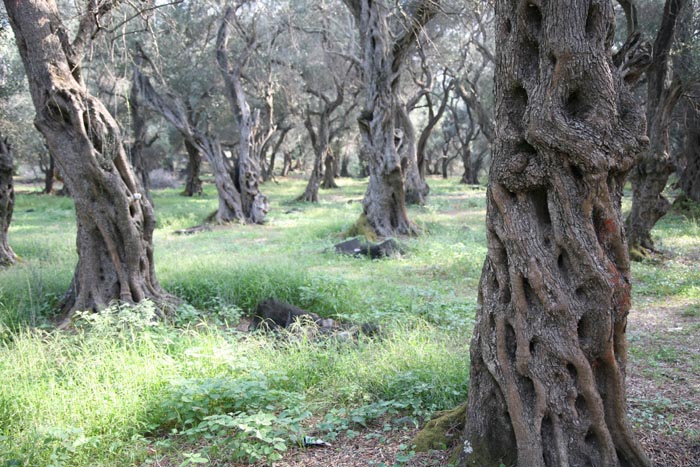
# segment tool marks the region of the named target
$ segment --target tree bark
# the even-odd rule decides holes
[[[335,181],[336,171],[337,165],[336,160],[334,154],[329,144],[326,151],[323,159],[324,161],[324,169],[323,180],[320,188],[327,189],[335,189],[339,187]]]
[[[307,107],[304,123],[310,138],[315,155],[314,160],[314,167],[304,194],[299,199],[310,202],[318,202],[318,193],[319,185],[326,189],[337,188],[334,178],[335,172],[333,152],[331,148],[331,138],[338,132],[331,129],[331,118],[336,109],[340,107],[344,100],[344,91],[341,84],[335,79],[336,96],[333,100],[322,92],[308,88],[307,92],[316,97],[319,102],[319,111],[313,111]],[[315,116],[318,124],[314,126],[313,117]],[[325,164],[325,172],[321,166]]]
[[[182,193],[183,196],[191,197],[197,195],[202,195],[203,191],[203,184],[200,175],[202,156],[197,147],[187,140],[185,140],[184,143],[188,158],[186,169],[186,176],[185,187]]]
[[[487,149],[483,149],[476,157],[472,157],[472,152],[469,148],[465,149],[463,147],[461,155],[464,166],[464,171],[460,183],[465,184],[475,185],[479,184],[478,176],[482,166]]]
[[[41,170],[44,174],[44,187],[42,191],[43,194],[50,194],[53,192],[53,188],[55,177],[55,161],[52,155],[48,151],[40,155],[39,165]]]
[[[468,148],[463,148],[460,152],[461,157],[463,165],[463,173],[459,183],[463,184],[473,184],[476,177],[471,168],[471,157],[472,151]]]
[[[680,187],[687,198],[695,202],[700,201],[700,102],[689,102],[685,108],[686,119],[683,155],[685,166],[681,174],[679,182]]]
[[[631,210],[626,222],[627,231],[629,236],[629,245],[635,260],[644,257],[655,250],[651,235],[651,231],[658,220],[666,214],[670,208],[670,203],[662,193],[666,186],[669,175],[676,169],[668,153],[669,145],[669,131],[672,113],[682,93],[682,84],[676,74],[668,85],[669,71],[669,57],[678,23],[677,19],[687,0],[666,0],[662,20],[654,45],[654,55],[652,63],[647,72],[647,117],[648,125],[647,132],[651,143],[629,176],[633,187],[633,201]]]
[[[415,130],[405,105],[400,105],[396,110],[396,127],[398,139],[397,150],[399,160],[405,161],[405,200],[406,204],[423,206],[426,202],[430,189],[423,174],[421,174],[419,165]]]
[[[255,140],[260,118],[260,112],[251,112],[242,83],[242,69],[254,50],[257,41],[254,34],[232,67],[229,62],[227,48],[229,39],[230,27],[234,20],[236,10],[229,6],[226,11],[217,35],[216,50],[216,56],[218,64],[226,85],[226,93],[237,121],[239,129],[239,151],[237,160],[238,170],[238,186],[243,210],[253,223],[263,223],[269,208],[268,198],[260,192],[259,185],[262,179],[259,158],[260,154],[251,148],[264,146],[260,142]]]
[[[459,452],[459,466],[517,465],[522,467],[565,466],[650,466],[649,461],[636,441],[626,415],[625,377],[626,357],[626,320],[630,307],[630,266],[620,208],[624,180],[646,142],[644,113],[611,60],[615,13],[609,0],[544,0],[516,2],[496,0],[496,134],[487,201],[487,232],[488,250],[479,287],[477,318],[471,344],[470,386],[465,437]]]
[[[285,151],[283,154],[283,167],[280,175],[285,178],[293,169],[292,165],[293,165],[292,151]]]
[[[262,174],[263,182],[264,182],[274,179],[274,174],[276,159],[276,157],[287,135],[293,127],[290,125],[281,128],[278,133],[277,140],[272,148],[268,164]]]
[[[132,81],[129,99],[129,106],[133,141],[129,149],[130,161],[136,176],[139,180],[143,189],[144,194],[152,201],[150,195],[150,182],[149,171],[144,156],[144,149],[149,145],[147,141],[147,128],[144,113],[138,98],[138,91]]]
[[[400,33],[393,33],[390,28],[388,6],[381,1],[369,0],[344,0],[354,16],[360,32],[360,40],[363,57],[363,74],[365,82],[365,105],[358,120],[362,142],[361,155],[367,157],[370,178],[363,204],[364,215],[377,236],[415,235],[419,230],[408,217],[406,206],[406,176],[415,198],[427,194],[427,185],[421,181],[417,168],[415,146],[415,135],[404,106],[398,95],[400,75],[408,49],[414,44],[421,29],[435,14],[438,0],[424,0],[413,5],[413,11],[404,11],[402,17],[409,22],[400,24]]]
[[[316,153],[314,159],[314,165],[305,189],[304,193],[297,198],[298,201],[317,203],[319,202],[318,194],[321,181],[322,161],[323,156]]]
[[[8,239],[8,232],[12,217],[15,198],[13,180],[13,174],[14,168],[11,147],[7,140],[0,135],[0,268],[14,264],[17,258],[9,244]]]
[[[76,39],[71,44],[54,0],[5,0],[5,5],[25,68],[36,113],[35,125],[44,136],[50,151],[54,156],[74,200],[76,209],[78,262],[72,283],[62,302],[65,310],[100,310],[114,300],[135,303],[148,298],[165,306],[170,301],[157,282],[154,266],[152,238],[155,220],[152,208],[130,166],[121,138],[120,128],[103,104],[87,91],[80,74],[80,63],[85,42],[97,28],[103,5],[90,10],[81,20]]]

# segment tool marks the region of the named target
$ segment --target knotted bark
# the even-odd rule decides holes
[[[242,82],[243,68],[255,50],[258,43],[256,31],[252,31],[243,51],[235,58],[234,63],[230,63],[227,51],[231,27],[235,19],[236,9],[229,6],[226,10],[218,32],[216,46],[216,58],[226,86],[226,95],[230,103],[239,131],[239,150],[237,158],[237,187],[239,191],[243,210],[253,223],[263,223],[269,210],[269,203],[266,196],[261,193],[259,186],[262,180],[260,164],[261,153],[259,149],[265,146],[264,140],[268,140],[275,128],[270,124],[267,135],[260,135],[260,110],[251,111]],[[272,99],[271,90],[267,98]],[[269,105],[270,113],[274,106]]]
[[[685,129],[684,147],[682,155],[685,165],[680,177],[679,184],[684,193],[687,198],[695,202],[700,201],[700,102],[689,101],[685,107],[686,120]]]
[[[361,159],[366,158],[369,170],[369,183],[363,203],[364,216],[378,236],[413,235],[419,231],[408,217],[406,206],[406,178],[410,175],[414,196],[427,196],[427,185],[421,180],[416,161],[415,133],[398,94],[400,77],[406,55],[424,26],[436,13],[438,0],[424,0],[411,5],[413,9],[404,11],[399,15],[403,21],[392,31],[389,7],[385,2],[370,0],[344,0],[354,16],[359,30],[363,59],[363,71],[365,83],[365,105],[358,121],[362,140]]]
[[[100,101],[89,93],[80,74],[82,48],[95,29],[101,15],[112,5],[108,2],[94,7],[81,19],[77,37],[72,43],[68,40],[68,31],[62,22],[54,0],[23,0],[19,2],[7,0],[5,5],[25,68],[36,113],[35,125],[44,136],[75,202],[77,222],[77,238],[78,262],[72,284],[63,301],[66,310],[99,310],[114,300],[137,303],[148,298],[166,307],[171,298],[161,290],[155,275],[152,238],[155,220],[152,208],[128,161],[118,124]]]
[[[12,265],[16,262],[17,258],[9,244],[8,239],[8,230],[11,222],[13,211],[15,198],[13,180],[13,163],[11,147],[7,140],[0,135],[0,267]]]
[[[202,156],[198,149],[191,143],[186,140],[184,143],[188,158],[186,169],[186,176],[185,187],[182,193],[183,196],[191,197],[195,195],[202,195],[203,191],[202,182],[200,175]]]
[[[650,466],[627,421],[625,395],[626,321],[630,306],[630,267],[620,207],[624,179],[646,143],[644,113],[628,89],[622,73],[613,65],[610,49],[614,35],[614,10],[609,0],[497,0],[496,5],[497,22],[496,93],[496,136],[487,201],[487,229],[488,251],[479,287],[477,319],[471,344],[470,388],[465,437],[459,453],[459,466],[515,465],[523,467],[564,466]]]
[[[323,158],[324,162],[324,173],[322,185],[321,185],[323,189],[334,189],[339,188],[335,180],[336,175],[337,161],[333,151],[329,145],[326,150]]]
[[[630,174],[633,190],[633,204],[626,223],[633,260],[642,258],[655,250],[651,232],[656,222],[669,211],[671,204],[663,194],[670,174],[675,171],[675,166],[669,154],[670,126],[673,111],[683,92],[683,84],[678,73],[670,74],[670,54],[679,20],[680,14],[688,0],[666,0],[663,14],[653,49],[654,56],[647,73],[647,106],[648,136],[651,143]]]

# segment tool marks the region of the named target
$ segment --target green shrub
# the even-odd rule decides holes
[[[284,377],[254,373],[242,378],[212,378],[183,381],[174,386],[159,408],[161,420],[156,420],[153,428],[162,430],[177,427],[174,432],[194,442],[202,438],[208,442],[206,451],[250,462],[278,459],[290,444],[300,444],[303,439],[302,422],[310,416],[302,395],[274,388]]]

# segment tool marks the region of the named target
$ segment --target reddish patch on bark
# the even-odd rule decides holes
[[[598,233],[600,243],[607,247],[611,239],[612,239],[617,235],[618,231],[618,224],[614,219],[610,218],[602,219],[602,227]]]

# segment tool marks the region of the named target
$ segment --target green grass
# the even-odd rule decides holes
[[[341,179],[342,190],[323,191],[318,205],[293,202],[305,182],[289,180],[263,187],[273,206],[266,226],[238,225],[190,236],[175,235],[174,231],[200,223],[217,206],[213,188],[200,198],[182,198],[175,189],[154,192],[157,217],[155,248],[157,273],[162,286],[188,303],[174,321],[153,326],[140,313],[118,308],[72,332],[51,332],[56,305],[71,279],[76,260],[74,214],[71,200],[20,192],[9,238],[23,262],[0,273],[0,379],[13,382],[0,386],[0,466],[114,466],[147,464],[155,447],[184,462],[188,455],[212,457],[228,455],[252,460],[260,456],[273,458],[280,433],[271,434],[269,447],[263,441],[200,447],[201,430],[215,430],[225,423],[266,423],[258,400],[244,400],[236,419],[206,419],[200,412],[189,425],[172,413],[186,413],[193,404],[182,402],[183,393],[209,398],[245,384],[262,385],[274,396],[266,401],[279,425],[312,429],[301,415],[282,417],[292,409],[324,417],[325,436],[397,410],[418,418],[461,402],[466,396],[468,368],[468,341],[475,308],[475,289],[484,255],[484,190],[464,190],[455,182],[435,181],[431,205],[411,208],[410,214],[426,233],[420,238],[406,241],[407,254],[400,258],[376,261],[340,256],[328,251],[359,215],[364,183]],[[317,342],[294,335],[287,339],[242,335],[227,326],[271,295],[323,315],[359,322],[373,321],[382,325],[382,336],[349,342]],[[226,417],[226,405],[218,403],[203,410]]]
[[[115,306],[102,315],[83,318],[78,328],[68,332],[52,331],[55,307],[70,282],[76,261],[74,213],[70,199],[19,193],[9,240],[23,262],[0,272],[0,438],[0,467],[153,465],[162,453],[177,465],[190,465],[201,460],[274,458],[312,429],[329,438],[395,412],[420,419],[435,411],[452,407],[466,399],[469,372],[468,347],[476,306],[477,287],[485,253],[485,189],[465,187],[454,180],[432,180],[428,206],[409,208],[411,218],[426,232],[419,238],[407,240],[404,257],[376,261],[340,256],[328,251],[360,214],[364,182],[340,179],[341,189],[321,192],[321,202],[315,205],[294,202],[306,182],[292,179],[262,187],[272,202],[269,222],[262,226],[237,225],[191,236],[176,235],[173,231],[198,224],[217,207],[213,187],[207,187],[205,197],[182,198],[175,189],[154,192],[157,220],[155,247],[157,275],[164,288],[187,302],[170,322],[153,324],[149,303],[134,310]],[[697,249],[698,223],[680,216],[669,216],[655,232],[680,257],[662,264],[634,264],[635,298],[684,300],[690,317],[697,316],[700,277],[694,266],[681,257]],[[233,327],[242,314],[250,313],[260,300],[273,296],[320,314],[355,322],[380,323],[381,336],[348,341],[314,340],[299,332],[282,338],[238,333]],[[671,347],[659,347],[652,358],[660,364],[670,364],[683,357]],[[259,434],[247,437],[245,427]]]

